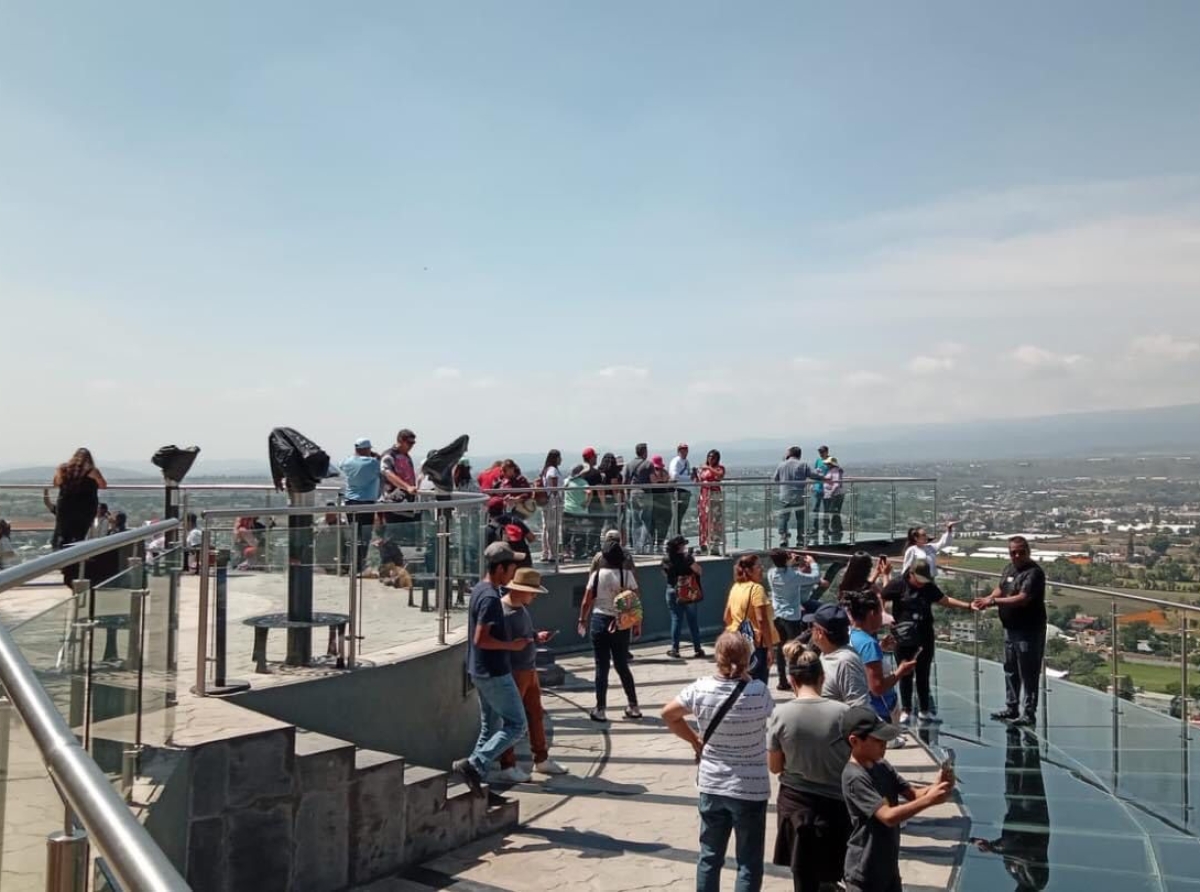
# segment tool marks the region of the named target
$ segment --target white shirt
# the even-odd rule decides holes
[[[562,476],[558,467],[552,466],[547,466],[544,470],[542,476],[542,484],[544,489],[556,489],[562,486]]]
[[[602,615],[614,617],[618,614],[615,605],[615,598],[624,590],[638,591],[638,584],[635,572],[624,570],[619,570],[603,567],[589,577],[588,588],[595,591],[594,612]]]
[[[691,477],[691,467],[688,460],[677,454],[668,464],[668,470],[671,481],[679,483],[681,489],[693,489]]]
[[[697,788],[700,792],[751,801],[764,801],[770,798],[770,784],[766,751],[766,722],[774,707],[773,697],[762,682],[755,680],[748,683],[737,700],[730,708],[704,748],[698,770]],[[700,678],[682,691],[675,699],[696,717],[701,737],[721,706],[732,693],[737,681],[709,676]]]
[[[936,578],[937,570],[937,556],[938,552],[948,546],[953,541],[953,532],[950,528],[943,535],[937,542],[923,546],[912,545],[906,549],[902,564],[901,573],[905,575],[915,561],[923,559],[928,562],[931,577]]]

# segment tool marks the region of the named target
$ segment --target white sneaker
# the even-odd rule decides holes
[[[533,769],[534,773],[546,775],[563,775],[569,773],[568,769],[558,764],[550,757],[545,760],[534,764]]]
[[[911,721],[911,714],[907,711],[902,711],[900,714],[898,724],[903,725],[908,725]]]
[[[888,742],[887,747],[889,749],[900,749],[906,747],[908,744],[908,738],[902,734],[898,736],[891,741]]]
[[[531,774],[525,771],[518,766],[500,770],[495,775],[497,782],[517,784],[530,782],[532,778]]]
[[[930,712],[923,711],[918,714],[918,719],[922,722],[930,724],[941,724],[942,720],[935,714]]]

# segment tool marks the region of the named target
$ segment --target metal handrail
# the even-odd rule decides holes
[[[124,888],[141,892],[186,892],[189,886],[136,818],[90,755],[84,750],[30,667],[7,629],[0,627],[0,682],[28,730],[56,787]],[[179,520],[168,520],[130,531],[80,543],[0,573],[0,591],[129,544],[145,540],[177,527]]]
[[[358,504],[343,504],[320,506],[286,506],[262,508],[204,509],[197,512],[202,520],[217,518],[260,517],[320,516],[326,514],[342,514],[351,515],[384,512],[396,513],[446,510],[457,507],[485,505],[489,498],[487,494],[462,491],[447,493],[418,492],[414,501],[398,502],[388,501]]]

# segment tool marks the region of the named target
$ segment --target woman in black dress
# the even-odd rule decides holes
[[[56,522],[54,540],[56,550],[87,539],[96,518],[99,505],[98,490],[108,487],[105,478],[96,466],[92,455],[87,448],[78,448],[71,459],[58,467],[53,482],[58,491],[55,507]],[[78,576],[79,565],[72,565],[63,569],[64,582],[70,586]]]

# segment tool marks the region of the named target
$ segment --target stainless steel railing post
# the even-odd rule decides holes
[[[448,586],[449,560],[450,517],[448,509],[439,507],[434,509],[437,527],[436,538],[436,562],[435,595],[437,602],[438,619],[437,626],[437,640],[439,645],[445,645],[447,636],[449,584]]]
[[[87,834],[81,830],[70,829],[52,834],[47,838],[46,892],[85,892],[87,884],[88,844]]]
[[[1182,812],[1185,828],[1190,822],[1190,763],[1189,704],[1188,629],[1186,612],[1180,617],[1181,683],[1180,706],[1181,738]]]
[[[358,516],[353,514],[344,515],[349,522],[351,539],[348,559],[349,575],[348,607],[349,621],[346,661],[347,668],[353,668],[356,664],[358,645],[358,597],[359,561],[358,557],[359,543],[359,529]]]
[[[193,691],[199,696],[206,696],[206,689],[210,580],[212,560],[211,549],[212,540],[211,529],[206,518],[201,540],[199,562],[198,613],[196,664],[196,681]]]
[[[3,872],[4,836],[6,804],[8,787],[9,741],[11,706],[10,702],[4,694],[0,692],[0,876]]]

